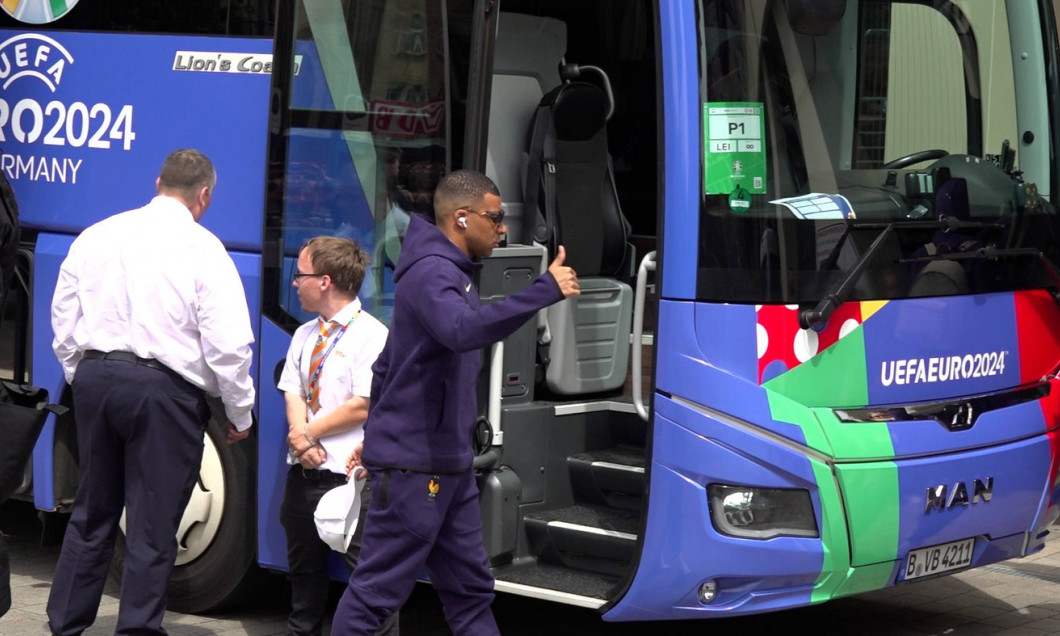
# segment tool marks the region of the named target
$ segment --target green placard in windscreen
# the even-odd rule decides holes
[[[706,136],[704,147],[704,180],[705,194],[721,194],[732,195],[740,191],[740,195],[766,193],[767,167],[765,151],[765,133],[763,104],[755,102],[710,102],[703,105],[703,129]],[[745,209],[733,207],[734,212]]]

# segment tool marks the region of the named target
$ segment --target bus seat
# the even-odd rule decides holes
[[[917,276],[914,281],[910,291],[910,297],[942,296],[968,293],[969,287],[966,273],[961,264],[953,260],[930,261]]]
[[[509,243],[531,243],[521,234],[523,210],[523,178],[526,160],[524,141],[526,127],[543,95],[560,83],[558,64],[566,50],[566,23],[553,18],[506,12],[500,12],[494,61],[486,168],[486,174],[498,185],[506,212]]]
[[[527,210],[527,216],[536,215],[533,239],[545,244],[553,256],[559,244],[575,245],[576,249],[567,251],[567,263],[583,276],[603,276],[628,279],[630,262],[629,225],[624,216],[618,199],[608,147],[606,120],[609,102],[601,88],[587,82],[567,82],[543,96],[526,139],[529,146],[524,201],[537,210]]]
[[[619,205],[607,142],[607,122],[611,108],[609,95],[592,82],[568,81],[546,94],[539,105],[528,135],[528,153],[523,230],[548,247],[551,258],[560,244],[566,247],[566,263],[578,273],[582,295],[551,306],[545,311],[551,339],[545,382],[552,392],[563,395],[608,391],[622,387],[627,373],[633,295],[628,283],[632,249],[628,246],[629,226]]]

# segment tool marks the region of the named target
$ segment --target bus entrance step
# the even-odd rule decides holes
[[[645,467],[644,452],[642,448],[621,445],[612,448],[575,454],[567,458],[567,464],[575,499],[581,503],[609,506],[630,511],[640,511],[642,502],[642,495],[645,485]]]
[[[557,564],[576,569],[617,577],[623,576],[632,560],[636,543],[639,520],[637,515],[629,511],[590,505],[576,505],[569,507],[528,514],[524,519],[531,552],[543,562]]]
[[[512,590],[505,583],[600,600],[600,605],[613,596],[613,591],[620,578],[577,570],[561,566],[534,561],[517,565],[511,565],[494,569],[493,573],[497,582],[496,586],[498,590]],[[535,595],[523,590],[519,592],[531,596]]]

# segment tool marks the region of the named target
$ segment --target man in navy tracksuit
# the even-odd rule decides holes
[[[394,276],[397,283],[389,338],[373,369],[371,404],[363,446],[350,457],[350,466],[362,463],[369,469],[373,499],[366,516],[360,564],[348,584],[333,620],[332,635],[375,634],[387,617],[404,603],[425,568],[442,601],[451,632],[460,636],[499,633],[491,611],[494,583],[483,544],[477,487],[472,467],[472,437],[477,415],[476,385],[481,363],[479,350],[510,335],[539,310],[580,292],[575,271],[563,265],[565,253],[562,247],[547,272],[538,277],[528,288],[501,301],[482,306],[471,276],[481,266],[472,259],[489,256],[506,231],[498,188],[490,179],[474,171],[457,171],[444,176],[434,194],[436,225],[413,214]]]

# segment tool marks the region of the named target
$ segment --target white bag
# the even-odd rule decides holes
[[[314,513],[314,518],[319,537],[332,549],[342,553],[347,551],[357,524],[361,502],[361,493],[367,480],[360,478],[360,473],[364,471],[363,467],[357,466],[346,483],[330,490],[320,499]]]

